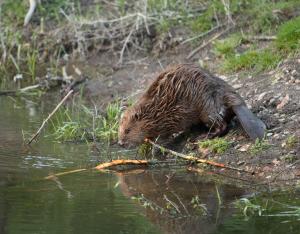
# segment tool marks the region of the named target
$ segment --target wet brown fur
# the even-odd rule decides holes
[[[167,69],[161,73],[142,96],[138,102],[124,112],[120,122],[119,133],[119,144],[126,146],[134,146],[143,142],[146,137],[153,140],[157,138],[166,139],[170,138],[172,134],[188,130],[191,126],[196,125],[203,124],[209,128],[212,135],[221,135],[227,129],[227,123],[231,120],[234,115],[231,106],[246,105],[240,95],[236,93],[234,89],[223,80],[211,74],[198,66],[189,64],[181,64]]]

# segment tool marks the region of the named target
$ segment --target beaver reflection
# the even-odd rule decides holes
[[[144,210],[147,218],[161,229],[163,233],[210,233],[214,232],[219,224],[222,224],[225,219],[231,215],[233,211],[228,204],[246,192],[233,186],[223,185],[218,185],[214,182],[198,175],[190,173],[178,173],[167,171],[142,171],[127,174],[123,173],[118,174],[120,182],[120,187],[125,196],[137,198],[137,203],[146,207]],[[219,205],[218,193],[223,203]]]

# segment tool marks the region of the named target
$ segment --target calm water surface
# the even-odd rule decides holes
[[[23,146],[23,135],[34,132],[52,107],[48,102],[36,102],[23,98],[15,100],[9,97],[0,97],[0,233],[18,234],[49,233],[187,233],[300,233],[300,216],[287,214],[275,209],[274,214],[261,217],[257,216],[246,218],[238,211],[233,208],[232,202],[241,197],[245,196],[247,192],[233,186],[223,185],[198,175],[181,171],[175,171],[166,169],[146,170],[137,170],[130,173],[102,173],[91,170],[67,175],[51,180],[42,179],[52,173],[94,166],[104,157],[100,154],[94,156],[87,144],[58,143],[42,134],[37,142],[30,148]],[[280,202],[295,206],[300,204],[297,195],[279,196]],[[218,204],[220,198],[223,204]]]

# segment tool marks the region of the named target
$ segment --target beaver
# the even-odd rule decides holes
[[[209,129],[208,138],[224,135],[228,129],[228,125],[234,116],[236,116],[247,134],[252,140],[264,138],[265,124],[252,113],[247,107],[241,96],[228,83],[198,66],[191,64],[179,64],[181,65],[171,66],[158,75],[158,76],[137,102],[123,113],[119,125],[118,136],[120,145],[126,147],[133,147],[143,143],[145,139],[155,140],[159,139],[166,144],[171,140],[173,135],[180,132],[184,132],[196,125],[205,126]]]

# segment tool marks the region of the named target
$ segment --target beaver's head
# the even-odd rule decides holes
[[[126,147],[127,148],[134,147],[144,142],[145,138],[147,138],[149,134],[148,133],[146,125],[146,121],[140,118],[140,117],[136,110],[132,107],[128,109],[122,114],[119,126],[118,137],[118,143],[122,146]]]

